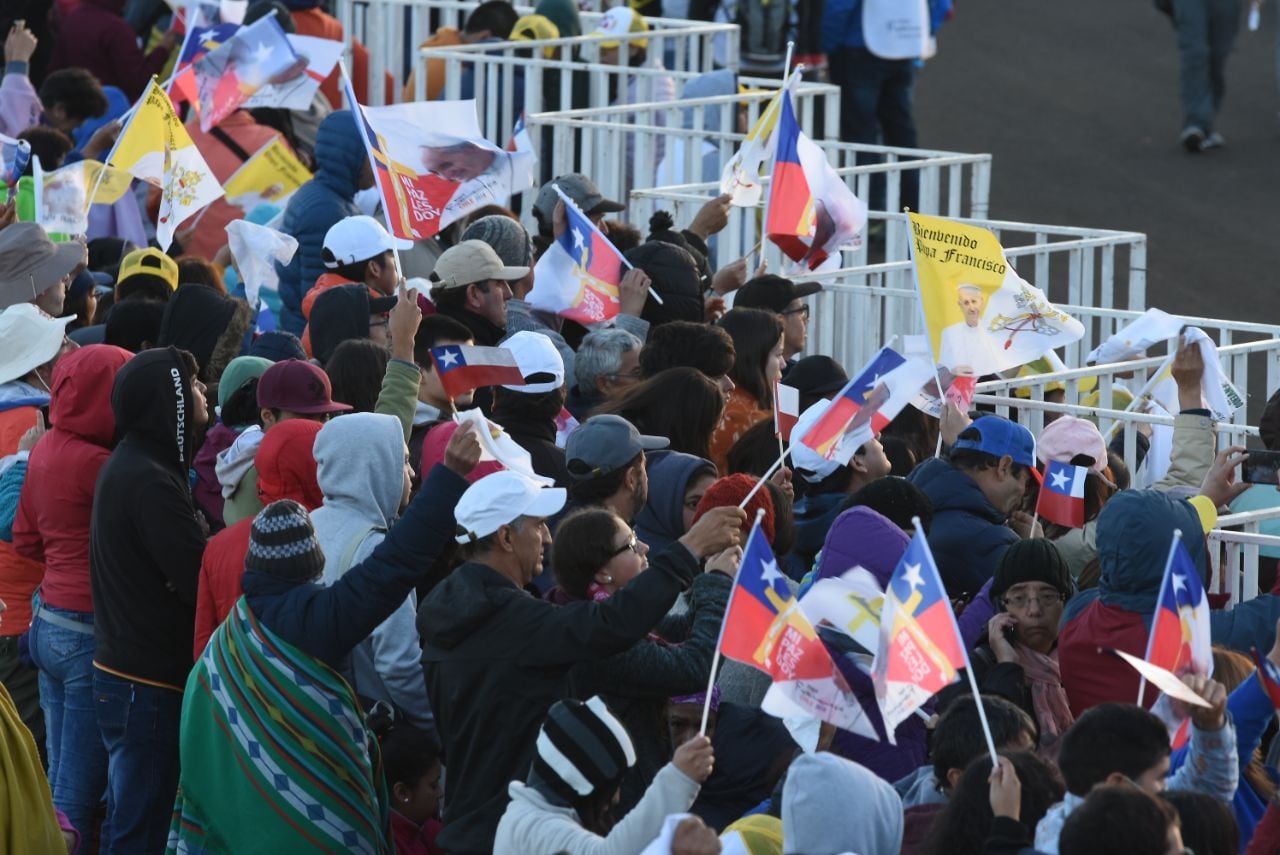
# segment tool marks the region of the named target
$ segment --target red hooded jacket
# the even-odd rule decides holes
[[[317,481],[317,466],[312,453],[315,437],[321,428],[321,423],[304,419],[291,419],[275,425],[265,433],[255,458],[258,469],[258,494],[264,505],[283,499],[291,499],[300,503],[310,511],[319,507],[324,499]],[[242,595],[241,582],[253,518],[240,521],[218,533],[207,543],[200,569],[194,640],[194,659],[199,660],[209,639]]]
[[[116,427],[110,400],[115,375],[132,356],[128,350],[108,345],[90,345],[69,353],[57,362],[52,378],[50,412],[51,427],[30,452],[26,477],[13,527],[15,550],[19,555],[46,566],[40,596],[49,606],[86,613],[94,612],[90,587],[89,560],[90,520],[97,477],[114,444]]]

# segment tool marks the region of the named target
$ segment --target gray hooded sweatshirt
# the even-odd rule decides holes
[[[370,413],[353,413],[329,421],[316,436],[313,452],[317,465],[317,480],[325,499],[322,506],[311,513],[314,527],[325,557],[323,583],[331,584],[373,552],[400,511],[405,449],[402,423],[393,416]],[[420,661],[420,644],[416,626],[416,601],[412,592],[395,612],[353,650],[348,676],[359,696],[392,703],[404,713],[411,724],[426,730],[434,726]]]
[[[898,855],[902,846],[904,823],[902,802],[892,786],[861,765],[833,754],[821,752],[798,756],[789,767],[783,789],[782,818],[784,833],[784,852],[788,855],[838,855],[851,852],[860,855]]]

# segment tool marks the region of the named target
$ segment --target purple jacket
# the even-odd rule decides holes
[[[50,57],[48,72],[76,66],[85,68],[96,76],[103,86],[118,86],[131,101],[136,99],[146,87],[152,75],[159,74],[169,58],[169,49],[158,46],[145,56],[137,44],[136,34],[122,16],[124,0],[82,0],[61,18],[58,37]]]

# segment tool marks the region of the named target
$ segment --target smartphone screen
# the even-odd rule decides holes
[[[1280,483],[1277,478],[1280,467],[1280,451],[1264,450],[1256,450],[1250,449],[1248,459],[1241,464],[1243,481],[1248,483],[1276,485]]]

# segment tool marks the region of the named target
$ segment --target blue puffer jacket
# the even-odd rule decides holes
[[[329,228],[342,219],[359,213],[352,200],[358,188],[358,181],[369,159],[351,111],[343,110],[331,114],[322,121],[317,132],[315,148],[316,171],[313,177],[295,193],[286,210],[281,230],[298,241],[298,249],[289,265],[281,269],[279,288],[282,305],[280,327],[300,337],[306,325],[301,308],[303,299],[318,277],[327,272],[322,260],[323,239]]]
[[[823,52],[828,54],[843,48],[864,48],[865,44],[862,28],[863,0],[826,0],[822,13],[821,45]],[[935,35],[952,10],[952,0],[929,0],[929,7],[931,31]]]
[[[992,576],[1005,549],[1019,538],[1017,534],[1005,525],[1007,516],[992,506],[973,479],[944,460],[934,458],[923,462],[907,477],[926,494],[932,503],[934,515],[927,539],[948,594],[953,597],[976,594]]]

